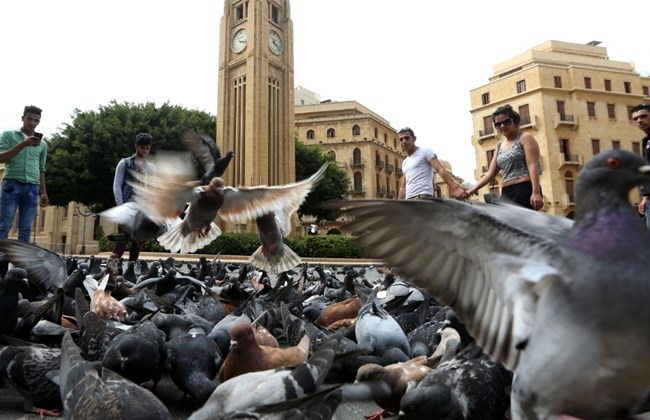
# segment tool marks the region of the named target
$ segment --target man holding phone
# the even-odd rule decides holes
[[[29,105],[24,108],[22,119],[23,124],[21,129],[6,131],[0,136],[0,162],[5,164],[4,175],[0,192],[0,239],[7,239],[17,209],[19,213],[18,226],[18,240],[29,243],[32,224],[39,204],[43,207],[48,205],[48,199],[45,180],[45,169],[47,154],[47,143],[42,140],[42,134],[34,131],[40,122],[42,110],[35,106]]]

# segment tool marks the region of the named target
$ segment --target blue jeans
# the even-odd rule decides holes
[[[18,226],[18,240],[29,243],[32,224],[35,216],[39,200],[39,185],[26,183],[10,179],[4,179],[2,182],[2,188],[0,194],[0,238],[6,239],[11,228],[17,208],[19,213]]]

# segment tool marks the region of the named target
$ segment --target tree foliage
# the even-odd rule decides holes
[[[167,104],[157,107],[154,103],[138,104],[111,102],[106,106],[101,106],[95,111],[74,111],[72,124],[66,124],[61,132],[54,134],[51,138],[48,150],[47,179],[48,196],[52,205],[65,206],[72,200],[90,206],[96,213],[115,205],[112,188],[115,167],[121,158],[133,155],[136,133],[149,132],[153,136],[152,156],[159,150],[185,150],[179,140],[179,133],[181,129],[188,127],[215,137],[216,117],[205,112]]]
[[[312,175],[326,162],[332,162],[329,166],[322,181],[318,185],[315,190],[310,193],[303,204],[298,211],[299,218],[305,215],[310,215],[316,217],[317,221],[324,220],[336,220],[340,215],[339,211],[325,209],[321,207],[321,203],[329,200],[338,199],[344,199],[347,195],[350,189],[350,182],[346,172],[339,168],[334,162],[334,156],[323,153],[322,149],[318,146],[312,145],[306,145],[296,139],[296,180],[300,180],[305,179]]]

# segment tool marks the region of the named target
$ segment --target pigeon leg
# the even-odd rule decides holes
[[[61,417],[62,415],[61,411],[59,410],[51,410],[43,408],[33,407],[32,407],[31,411],[37,414],[42,418],[46,416],[53,417]]]
[[[385,415],[391,415],[391,413],[387,411],[382,409],[383,410],[379,410],[371,415],[367,416],[363,416],[367,419],[370,420],[383,420]]]

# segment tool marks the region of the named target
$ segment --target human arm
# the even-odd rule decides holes
[[[120,205],[123,204],[122,187],[124,181],[125,169],[125,163],[123,158],[118,163],[115,170],[113,185],[113,191],[116,205]]]
[[[437,157],[432,157],[429,161],[430,164],[443,180],[448,184],[451,189],[454,198],[461,199],[465,199],[469,197],[469,193],[457,183],[452,176],[445,168]]]
[[[30,146],[35,147],[41,145],[41,139],[31,136],[26,138],[22,141],[16,144],[12,147],[7,147],[11,144],[10,141],[10,135],[7,131],[6,133],[4,133],[0,142],[0,150],[2,150],[0,153],[0,163],[6,163],[12,159],[25,148]]]
[[[46,186],[46,182],[45,171],[41,171],[40,174],[40,182],[39,186],[40,192],[40,206],[42,207],[46,207],[49,203],[49,199],[47,193]]]
[[[541,192],[540,179],[540,166],[539,168],[540,155],[539,144],[533,135],[529,133],[523,133],[521,137],[521,142],[523,147],[526,160],[526,164],[532,186],[532,193],[530,199],[531,207],[535,210],[540,210],[544,205]]]
[[[497,148],[497,153],[494,154],[490,163],[487,171],[475,185],[468,190],[469,195],[478,194],[478,191],[495,177],[499,171],[497,163],[497,158],[498,150]]]
[[[645,195],[642,197],[642,201],[641,201],[638,206],[638,210],[639,214],[644,215],[645,215],[646,211],[646,205],[650,197]]]

